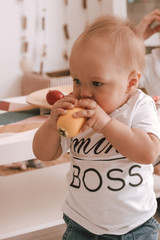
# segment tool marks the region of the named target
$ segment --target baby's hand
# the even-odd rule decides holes
[[[103,133],[104,128],[106,125],[111,119],[107,113],[94,101],[90,99],[81,99],[81,100],[77,102],[76,107],[86,108],[84,110],[74,113],[74,117],[85,117],[89,119],[84,123],[84,124],[81,129],[81,132],[83,132],[87,130],[88,128],[92,128],[94,131]]]
[[[78,100],[74,98],[72,94],[71,96],[70,94],[64,97],[64,98],[57,101],[56,102],[52,107],[50,117],[50,121],[52,124],[53,125],[57,128],[57,120],[60,115],[62,115],[66,114],[66,109],[70,109],[74,108],[75,105],[77,101]]]

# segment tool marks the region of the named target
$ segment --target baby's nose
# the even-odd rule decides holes
[[[92,94],[91,90],[87,88],[83,88],[83,90],[82,88],[80,94],[81,98],[92,98]]]

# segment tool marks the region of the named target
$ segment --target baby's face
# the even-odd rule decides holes
[[[128,72],[123,69],[119,70],[118,64],[122,64],[116,62],[112,52],[112,48],[105,42],[99,39],[94,39],[94,41],[90,41],[86,43],[77,42],[74,46],[71,53],[70,62],[70,69],[71,75],[73,79],[73,94],[77,99],[81,99],[88,98],[92,99],[98,103],[106,113],[110,113],[121,106],[127,101],[128,97],[128,91],[127,93],[128,85]]]

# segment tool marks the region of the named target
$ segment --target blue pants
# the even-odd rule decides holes
[[[64,214],[64,219],[67,225],[67,227],[62,239],[63,240],[158,240],[158,234],[160,227],[159,223],[152,217],[150,219],[140,226],[127,233],[123,235],[105,235],[107,234],[101,235],[97,235],[90,232],[81,226],[65,215]]]

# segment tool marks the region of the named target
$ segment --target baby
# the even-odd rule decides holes
[[[42,125],[35,135],[33,143],[33,149],[37,158],[43,160],[55,160],[70,148],[70,169],[67,175],[68,191],[63,207],[64,219],[67,225],[63,238],[69,240],[74,239],[78,240],[99,239],[119,239],[154,240],[158,239],[159,224],[153,217],[157,207],[155,195],[153,189],[153,168],[152,164],[157,158],[160,151],[160,127],[154,102],[151,97],[145,95],[142,91],[137,89],[144,66],[144,57],[145,51],[143,42],[136,29],[129,21],[112,16],[105,16],[98,19],[85,30],[75,42],[70,55],[70,70],[73,81],[73,94],[65,97],[53,105],[49,119]],[[74,107],[81,107],[85,109],[74,114],[74,118],[83,117],[87,118],[81,129],[81,133],[73,138],[67,138],[60,136],[57,130],[57,120],[60,115],[66,114],[66,110]]]

